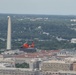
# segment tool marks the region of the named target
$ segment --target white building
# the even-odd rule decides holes
[[[71,43],[76,43],[76,38],[72,38],[71,41]]]

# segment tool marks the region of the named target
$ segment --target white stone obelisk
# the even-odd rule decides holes
[[[9,15],[8,17],[8,24],[7,37],[7,50],[10,50],[11,48],[11,19]]]

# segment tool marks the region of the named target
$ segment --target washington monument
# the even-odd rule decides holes
[[[5,49],[10,50],[11,48],[11,19],[9,15],[8,18],[8,24],[7,37],[7,48]]]

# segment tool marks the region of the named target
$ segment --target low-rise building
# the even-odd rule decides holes
[[[56,71],[54,72],[62,70],[63,71],[70,71],[72,68],[72,63],[67,63],[64,61],[54,60],[50,60],[52,61],[44,61],[41,65],[41,70],[44,71]]]
[[[26,69],[16,68],[0,68],[0,75],[39,75],[39,71],[34,71],[30,69]]]

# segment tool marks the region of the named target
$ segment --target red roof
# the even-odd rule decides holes
[[[41,50],[43,51],[32,53],[27,53],[14,56],[17,58],[38,58],[39,57],[40,58],[52,56],[53,54],[59,52],[59,50],[51,50],[45,51],[47,50]]]

